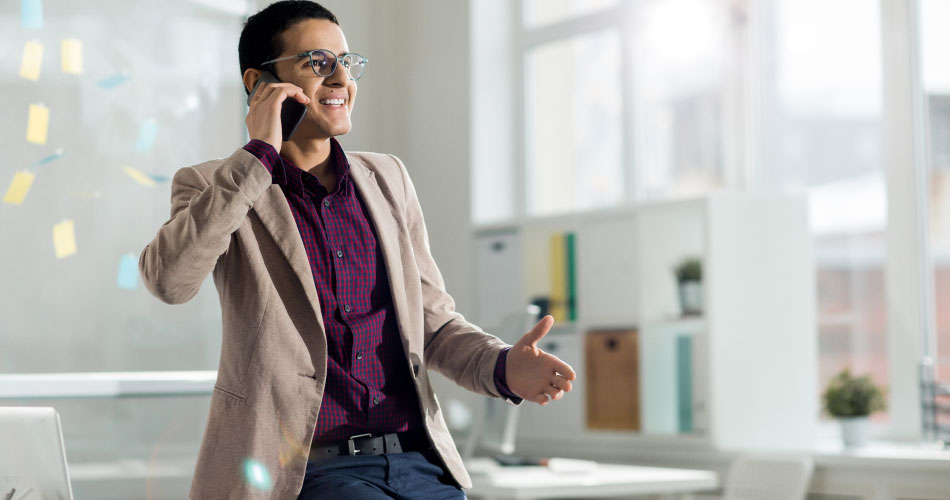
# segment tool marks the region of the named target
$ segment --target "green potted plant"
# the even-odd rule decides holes
[[[868,417],[872,413],[886,408],[884,390],[876,385],[868,375],[856,376],[851,375],[850,368],[846,368],[832,378],[823,394],[823,409],[831,416],[837,419],[841,425],[843,439],[845,447],[850,448],[862,446],[867,442]]]
[[[702,262],[699,257],[685,257],[675,265],[673,270],[677,280],[679,300],[683,316],[696,315],[701,315],[703,311]]]

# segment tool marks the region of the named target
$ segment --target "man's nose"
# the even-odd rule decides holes
[[[347,70],[341,62],[337,62],[336,67],[332,75],[325,79],[325,83],[335,86],[346,86],[349,79],[349,74]]]

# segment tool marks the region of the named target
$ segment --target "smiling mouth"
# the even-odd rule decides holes
[[[332,108],[340,108],[344,107],[346,103],[346,99],[322,99],[318,101],[321,105]]]

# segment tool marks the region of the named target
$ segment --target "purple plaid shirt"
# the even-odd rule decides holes
[[[252,140],[243,148],[256,156],[272,175],[273,183],[280,186],[289,204],[308,256],[321,307],[327,338],[327,376],[323,400],[315,429],[314,440],[318,442],[347,438],[351,435],[370,432],[375,434],[423,429],[419,403],[400,338],[385,264],[370,217],[355,186],[349,177],[349,166],[342,148],[336,139],[331,138],[331,163],[337,172],[338,184],[331,193],[321,185],[316,176],[295,166],[288,160],[279,156],[273,146],[260,140]],[[494,381],[501,394],[520,402],[505,384],[505,366],[508,348],[499,354],[494,373]]]

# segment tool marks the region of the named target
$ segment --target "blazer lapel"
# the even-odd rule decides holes
[[[350,167],[351,179],[362,196],[362,200],[370,214],[378,236],[377,244],[381,246],[386,267],[400,334],[405,352],[407,356],[412,352],[407,334],[410,323],[407,314],[408,310],[405,293],[401,291],[406,289],[403,269],[402,254],[399,248],[399,232],[395,217],[390,210],[390,204],[383,194],[376,180],[374,171],[366,166],[360,158],[351,155],[347,155]]]
[[[291,267],[301,282],[307,301],[310,305],[321,330],[325,333],[325,328],[318,296],[307,254],[286,198],[279,185],[274,184],[268,187],[264,195],[254,203],[253,208],[283,253]]]

